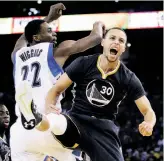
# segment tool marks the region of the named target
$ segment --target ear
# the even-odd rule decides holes
[[[125,52],[127,45],[127,43],[124,47],[123,52]]]
[[[101,44],[102,48],[104,45],[104,39],[102,39]]]
[[[40,39],[39,35],[33,35],[33,40],[37,42],[41,41],[40,40]]]

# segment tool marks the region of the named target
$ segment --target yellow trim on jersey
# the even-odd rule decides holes
[[[106,77],[108,76],[116,73],[118,70],[120,66],[120,60],[118,63],[116,67],[113,71],[111,71],[106,74],[104,72],[99,65],[100,59],[101,54],[98,58],[97,63],[97,67],[100,72],[101,72],[103,80],[104,79],[108,78]]]

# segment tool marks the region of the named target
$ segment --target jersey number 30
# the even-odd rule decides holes
[[[22,67],[22,68],[21,72],[23,76],[23,80],[26,80],[29,73],[29,71],[31,75],[32,74],[31,76],[33,77],[32,84],[31,83],[32,88],[41,86],[41,81],[39,77],[39,74],[41,67],[39,62],[35,62],[33,63],[29,66],[27,65]]]

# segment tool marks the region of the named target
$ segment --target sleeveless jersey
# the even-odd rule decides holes
[[[53,49],[53,44],[51,43],[39,43],[39,44],[32,46],[28,47],[24,47],[19,50],[15,53],[13,58],[14,64],[14,69],[13,73],[14,77],[15,89],[17,89],[16,87],[22,82],[20,81],[26,80],[31,84],[32,90],[32,94],[34,101],[37,106],[39,111],[44,114],[44,108],[45,100],[47,93],[63,72],[62,68],[58,65],[54,58]],[[16,115],[19,116],[19,113],[20,114],[16,103]],[[58,106],[60,106],[60,101],[63,97],[61,95],[58,101]]]

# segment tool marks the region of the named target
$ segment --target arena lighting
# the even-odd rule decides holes
[[[116,3],[120,1],[119,0],[115,0]]]
[[[82,31],[88,31],[92,29],[93,23],[100,20],[105,23],[107,29],[112,27],[114,26],[121,27],[124,29],[131,29],[129,30],[137,29],[164,28],[164,23],[163,19],[164,15],[164,11],[153,11],[151,12],[134,12],[126,13],[128,12],[116,13],[112,13],[90,14],[83,14],[69,15],[65,15],[61,16],[58,20],[53,21],[51,24],[53,31],[60,32]],[[34,19],[42,19],[45,17],[43,16],[36,16],[37,14],[41,12],[35,8],[32,10],[26,8],[22,8],[24,13],[25,12],[32,12],[28,14],[30,15],[29,16],[21,17],[16,17],[0,18],[0,35],[3,34],[14,34],[23,33],[24,29],[24,28],[27,24],[29,22]],[[80,23],[75,23],[78,21]],[[83,25],[84,23],[85,21],[85,26]]]
[[[37,0],[37,3],[40,4],[42,3],[42,0]]]
[[[29,9],[30,11],[29,10],[28,15],[35,15],[41,12],[35,8],[31,8]]]
[[[127,43],[127,47],[131,47],[131,43]]]

